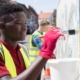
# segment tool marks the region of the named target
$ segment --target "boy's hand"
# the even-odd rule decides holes
[[[41,38],[40,39],[44,38],[44,35],[42,35],[37,38]]]

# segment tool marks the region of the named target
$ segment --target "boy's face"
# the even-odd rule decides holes
[[[14,41],[24,40],[27,32],[27,28],[26,25],[27,27],[26,20],[26,16],[24,12],[17,12],[11,15],[13,15],[13,21],[11,18],[11,21],[6,21],[4,24],[4,34],[6,39],[10,39]],[[8,20],[10,18],[9,16]]]
[[[51,25],[45,25],[47,26],[43,27],[43,31],[46,32],[50,30],[51,29]]]

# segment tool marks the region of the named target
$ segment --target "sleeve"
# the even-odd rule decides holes
[[[42,41],[39,37],[38,39],[38,35],[34,35],[33,37],[33,41],[36,46],[40,49],[42,48]]]
[[[0,55],[0,77],[4,76],[9,74],[9,73],[5,65],[1,54]]]

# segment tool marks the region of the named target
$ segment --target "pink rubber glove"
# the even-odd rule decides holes
[[[52,29],[46,33],[44,37],[44,41],[42,47],[40,51],[40,54],[39,55],[43,57],[47,58],[51,59],[49,58],[54,58],[55,60],[56,57],[53,53],[54,50],[56,46],[56,43],[59,37],[62,36],[64,37],[64,33],[63,35],[60,31],[60,29]]]

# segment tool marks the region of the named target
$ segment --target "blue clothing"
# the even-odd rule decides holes
[[[33,35],[32,42],[33,45],[36,46],[40,49],[42,48],[42,41],[39,37],[38,39],[38,35]],[[43,35],[43,33],[39,31],[39,33]]]

